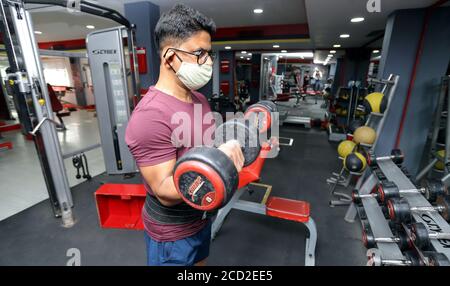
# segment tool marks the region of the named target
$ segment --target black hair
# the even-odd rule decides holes
[[[172,9],[162,14],[155,28],[155,39],[157,47],[159,47],[160,51],[167,41],[173,41],[173,45],[178,45],[196,33],[202,31],[206,31],[212,36],[216,30],[216,26],[213,20],[207,17],[198,11],[184,4],[176,4]]]

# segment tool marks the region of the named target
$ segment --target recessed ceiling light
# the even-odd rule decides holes
[[[281,46],[277,45],[273,45],[273,48],[279,48]]]
[[[252,56],[252,53],[248,53],[248,56]]]
[[[334,56],[331,54],[328,55],[329,59],[330,58]]]
[[[373,53],[376,53],[374,54],[381,52],[378,50],[374,50]]]
[[[242,59],[245,57],[241,56],[239,57]]]
[[[87,25],[86,28],[91,29],[95,29],[95,26],[91,25]]]
[[[255,9],[252,11],[256,14],[260,14],[263,13],[263,9],[261,9],[257,8],[259,9]]]
[[[43,32],[37,30],[33,32],[36,34],[41,35],[42,33]]]
[[[287,53],[287,50],[281,50],[281,53]]]
[[[334,50],[330,50],[330,54],[335,54],[337,52]]]
[[[230,46],[226,46],[225,48],[226,50],[230,50],[232,48]]]
[[[342,34],[341,33],[340,38],[348,38],[351,36],[348,34]]]
[[[356,18],[352,18],[351,21],[351,22],[355,23],[364,21],[364,18],[362,17],[354,17]]]
[[[267,60],[269,59],[265,57],[264,59]]]
[[[247,53],[247,51],[243,51],[240,53],[245,54]]]
[[[250,60],[250,58],[247,58],[247,60]]]
[[[335,48],[339,48],[342,46],[339,44],[334,44],[333,47]]]

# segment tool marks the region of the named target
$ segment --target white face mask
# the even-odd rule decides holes
[[[212,66],[207,64],[199,65],[196,63],[192,63],[182,62],[180,67],[176,75],[187,88],[191,90],[197,90],[201,88],[207,84],[210,80],[212,76]]]

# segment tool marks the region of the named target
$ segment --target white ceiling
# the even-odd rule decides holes
[[[177,3],[185,3],[214,19],[215,23],[219,27],[259,26],[264,25],[295,24],[307,22],[304,0],[189,0],[185,1],[175,0],[151,0],[150,2],[160,6],[161,13],[167,11]],[[256,7],[264,10],[264,14],[254,14],[253,11]],[[118,2],[114,0],[101,0],[97,2],[105,3]],[[121,2],[138,2],[142,0],[126,0]]]
[[[331,48],[333,44],[338,43],[344,48],[353,47],[359,47],[371,40],[367,35],[372,31],[384,29],[387,17],[392,11],[399,9],[425,7],[430,5],[437,0],[381,0],[381,13],[369,13],[366,9],[367,0],[228,0],[150,0],[159,6],[162,12],[166,11],[176,3],[181,2],[185,3],[213,18],[219,27],[242,26],[249,26],[308,23],[309,27],[311,40],[297,43],[283,43],[278,50],[284,49],[293,50]],[[97,28],[104,28],[118,25],[109,20],[81,13],[69,13],[63,8],[32,9],[35,29],[42,31],[43,35],[37,35],[38,42],[75,39],[84,38],[90,31],[85,26],[89,24],[93,25]],[[100,0],[92,1],[117,10],[123,13],[124,3],[137,2],[142,0]],[[232,44],[233,50],[273,50],[272,43],[254,45]],[[357,16],[365,17],[365,21],[361,23],[351,23],[350,19]],[[252,12],[254,8],[263,8],[265,13],[256,15]],[[341,33],[349,33],[351,38],[345,39],[338,38]],[[378,49],[383,41],[379,40],[370,46]],[[226,45],[219,45],[217,49],[223,49]],[[328,52],[323,52],[326,56]]]
[[[40,12],[32,10],[32,13],[31,13],[35,31],[41,31],[42,35],[36,35],[38,42],[45,42],[69,40],[85,38],[88,33],[92,32],[92,30],[87,29],[85,25],[94,25],[98,29],[109,28],[120,25],[110,20],[82,13],[68,13],[66,10],[58,8],[53,8],[50,12],[48,8],[44,11]]]
[[[159,6],[161,12],[167,11],[177,3],[183,2],[207,15],[213,19],[218,27],[228,27],[253,26],[306,23],[306,13],[304,7],[304,0],[231,0],[190,0],[186,1],[174,0],[151,0],[151,2]],[[111,27],[117,24],[109,20],[81,13],[68,13],[66,9],[61,7],[48,8],[48,5],[43,6],[29,5],[32,13],[35,29],[43,32],[43,34],[38,36],[38,41],[46,41],[76,39],[85,37],[89,30],[84,27],[88,24],[94,25],[97,28]],[[99,0],[97,1],[91,1],[124,13],[124,3],[140,2],[143,0]],[[264,10],[264,14],[254,14],[252,10],[256,8],[260,8]],[[37,9],[37,7],[45,7],[42,9]]]
[[[353,47],[360,47],[372,39],[366,36],[373,31],[380,30],[384,30],[388,15],[394,11],[400,9],[419,8],[426,7],[436,2],[436,0],[381,0],[381,13],[368,13],[366,6],[368,1],[364,0],[305,0],[309,28],[312,41],[315,48],[329,48],[336,44],[341,44],[342,48]],[[364,17],[365,21],[358,23],[351,23],[350,19],[354,17]],[[339,38],[339,34],[350,34],[350,38],[344,39]]]

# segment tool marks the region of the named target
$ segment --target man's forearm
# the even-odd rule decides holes
[[[163,180],[158,188],[155,192],[155,194],[160,202],[164,205],[169,207],[172,206],[176,205],[182,202],[183,201],[176,189],[173,180],[173,176],[170,176]]]

